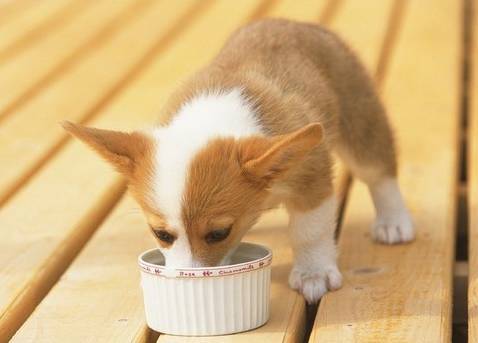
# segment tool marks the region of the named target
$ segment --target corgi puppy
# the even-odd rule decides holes
[[[414,238],[414,230],[397,182],[397,166],[394,139],[382,104],[366,71],[352,51],[334,34],[320,26],[279,19],[266,19],[245,26],[236,31],[213,60],[180,87],[165,106],[161,124],[149,130],[129,133],[85,127],[66,122],[62,125],[66,130],[89,145],[126,177],[131,193],[143,210],[168,267],[199,267],[225,264],[243,237],[263,212],[282,203],[290,215],[290,241],[295,257],[289,280],[290,286],[301,292],[309,303],[315,303],[326,291],[340,288],[342,277],[337,266],[334,236],[338,203],[333,191],[331,151],[335,151],[356,177],[367,184],[376,210],[376,219],[372,229],[372,237],[380,243],[392,244],[410,241]]]

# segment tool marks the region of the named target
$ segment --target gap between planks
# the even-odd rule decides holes
[[[473,343],[478,342],[478,62],[478,2],[475,0],[468,0],[470,15],[469,20],[470,24],[469,37],[469,83],[465,85],[467,94],[469,119],[467,135],[468,147],[467,155],[468,159],[467,171],[469,224],[468,228],[469,242],[468,246],[469,250],[469,273],[468,296],[468,342]]]
[[[457,343],[468,342],[468,299],[467,292],[469,275],[468,270],[469,266],[468,261],[469,256],[468,251],[468,225],[469,221],[468,202],[468,173],[467,169],[469,164],[468,149],[469,139],[468,139],[470,107],[469,105],[470,85],[471,31],[471,13],[472,9],[470,0],[462,0],[462,6],[462,55],[460,91],[460,130],[458,146],[459,162],[459,167],[457,175],[457,206],[455,248],[455,269],[453,281],[453,306],[452,341]]]

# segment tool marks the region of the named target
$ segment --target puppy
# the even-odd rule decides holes
[[[295,260],[289,279],[290,286],[300,291],[309,303],[314,303],[328,290],[341,287],[342,278],[337,266],[334,238],[337,204],[332,184],[332,168],[331,151],[335,151],[357,178],[368,184],[377,215],[372,231],[374,240],[388,244],[406,242],[414,239],[414,230],[397,183],[397,167],[394,140],[385,112],[371,80],[353,52],[335,35],[320,26],[278,19],[267,19],[244,26],[234,33],[211,63],[198,72],[175,93],[164,108],[164,122],[148,131],[128,133],[84,127],[66,122],[63,128],[92,147],[127,178],[130,191],[141,207],[169,267],[199,267],[225,264],[245,233],[251,228],[263,212],[282,203],[290,215],[290,238]]]

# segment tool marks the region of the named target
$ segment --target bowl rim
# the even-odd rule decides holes
[[[264,257],[246,262],[236,264],[220,266],[208,267],[171,268],[154,264],[143,260],[145,255],[153,251],[160,250],[157,248],[150,249],[141,253],[138,257],[138,263],[141,271],[163,277],[178,278],[193,278],[216,277],[218,276],[223,277],[230,275],[248,272],[266,267],[270,265],[272,261],[272,250],[266,246],[254,243],[246,242],[241,242],[240,245],[251,245],[264,249],[267,253]]]

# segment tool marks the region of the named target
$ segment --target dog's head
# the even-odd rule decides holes
[[[229,254],[234,250],[247,230],[255,223],[262,211],[270,205],[271,191],[275,183],[279,180],[311,150],[318,145],[322,137],[322,127],[318,124],[312,124],[289,134],[270,137],[255,135],[244,137],[216,137],[208,139],[207,143],[198,149],[192,137],[174,137],[174,130],[163,127],[150,131],[128,133],[90,128],[66,122],[62,124],[66,130],[90,146],[126,177],[132,194],[143,210],[152,232],[166,259],[166,265],[174,267],[209,266],[225,263]]]

